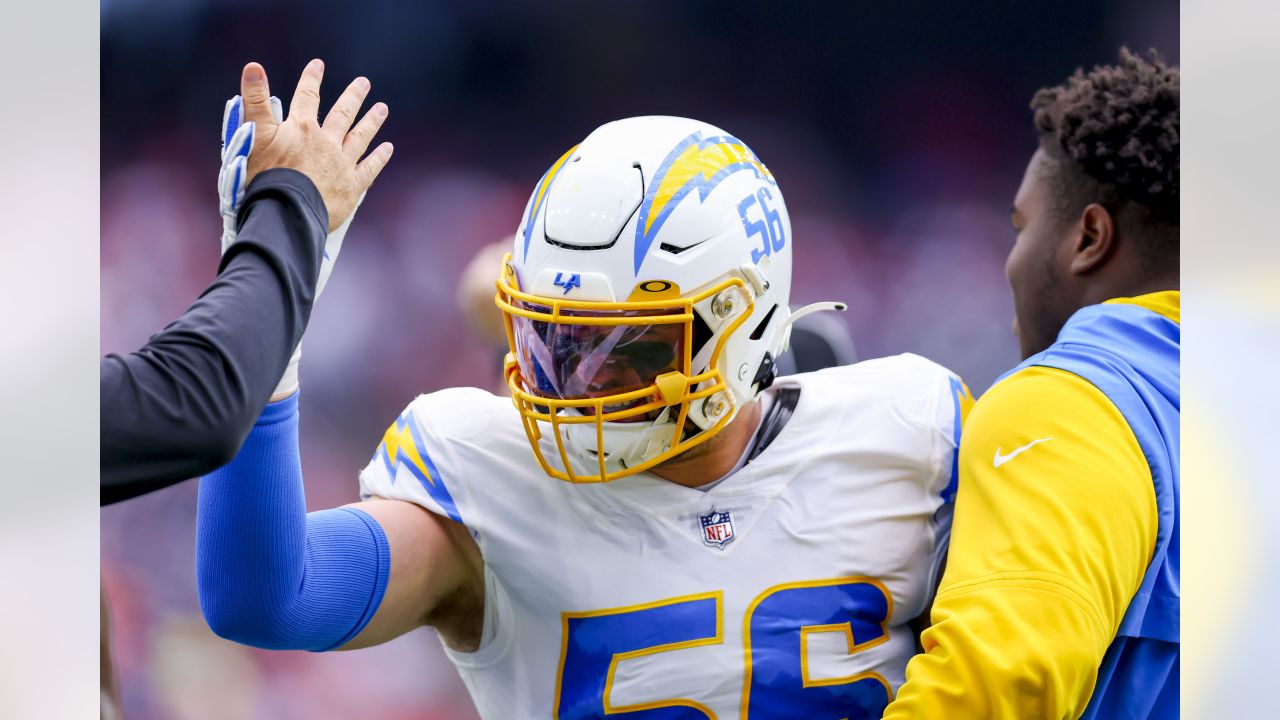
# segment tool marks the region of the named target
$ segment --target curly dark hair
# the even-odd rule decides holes
[[[1055,179],[1062,209],[1075,214],[1094,201],[1118,214],[1135,215],[1142,231],[1158,230],[1157,235],[1168,239],[1171,229],[1175,254],[1179,219],[1179,68],[1168,66],[1154,49],[1145,58],[1121,47],[1118,65],[1098,66],[1088,73],[1079,68],[1064,84],[1038,90],[1031,103],[1042,149],[1065,167]],[[1126,207],[1132,202],[1140,208]]]

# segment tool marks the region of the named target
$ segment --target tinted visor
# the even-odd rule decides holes
[[[658,376],[675,371],[684,371],[686,323],[682,321],[657,324],[644,323],[643,318],[682,314],[682,309],[662,310],[561,311],[561,322],[540,321],[511,314],[518,365],[530,392],[544,397],[562,399],[602,398],[652,387]],[[624,324],[575,324],[574,317],[612,319]],[[549,307],[514,300],[514,305],[533,312],[550,313]],[[644,399],[627,405],[643,404]],[[607,407],[608,411],[623,409]]]

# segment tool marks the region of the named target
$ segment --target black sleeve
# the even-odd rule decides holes
[[[104,506],[210,472],[233,458],[280,378],[309,321],[328,227],[328,214],[319,192],[305,174],[281,168],[264,171],[248,187],[239,216],[238,240],[223,257],[217,278],[188,311],[152,338],[143,348],[126,356],[108,355],[100,363],[100,501]]]

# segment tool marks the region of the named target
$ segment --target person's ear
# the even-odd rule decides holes
[[[1080,275],[1088,274],[1102,265],[1115,249],[1116,241],[1116,223],[1111,213],[1100,204],[1091,203],[1082,211],[1079,223],[1079,231],[1072,252],[1070,270],[1073,274]]]

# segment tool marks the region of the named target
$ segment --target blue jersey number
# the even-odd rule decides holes
[[[747,613],[748,662],[744,706],[749,708],[748,718],[804,717],[814,720],[880,718],[892,697],[888,682],[877,673],[867,672],[832,678],[815,678],[810,675],[808,646],[811,633],[843,633],[850,655],[888,641],[887,622],[891,608],[889,595],[881,583],[863,577],[779,585],[756,598]]]
[[[744,623],[746,663],[741,714],[742,719],[800,717],[821,719],[881,717],[892,695],[887,681],[875,672],[864,672],[842,677],[811,677],[809,669],[808,639],[814,633],[840,633],[846,640],[850,655],[885,642],[892,603],[885,587],[877,580],[859,577],[784,584],[768,589],[750,604]],[[582,720],[607,717],[634,720],[716,720],[713,712],[693,699],[679,698],[622,707],[613,706],[610,695],[617,664],[628,658],[723,642],[722,593],[716,592],[588,613],[564,613],[562,620],[562,652],[555,708],[556,718]]]
[[[763,258],[783,249],[786,242],[786,235],[780,213],[771,207],[772,193],[767,187],[762,187],[755,193],[744,198],[737,206],[741,221],[748,237],[759,234],[761,246],[752,250],[752,261],[758,264]],[[752,220],[747,214],[755,205],[759,205],[762,215],[762,219]]]
[[[689,699],[674,699],[623,707],[613,707],[610,696],[617,663],[624,659],[683,648],[722,643],[722,593],[716,592],[609,610],[563,615],[561,669],[556,704],[556,718],[580,720],[610,716],[635,720],[714,720],[714,713]]]

